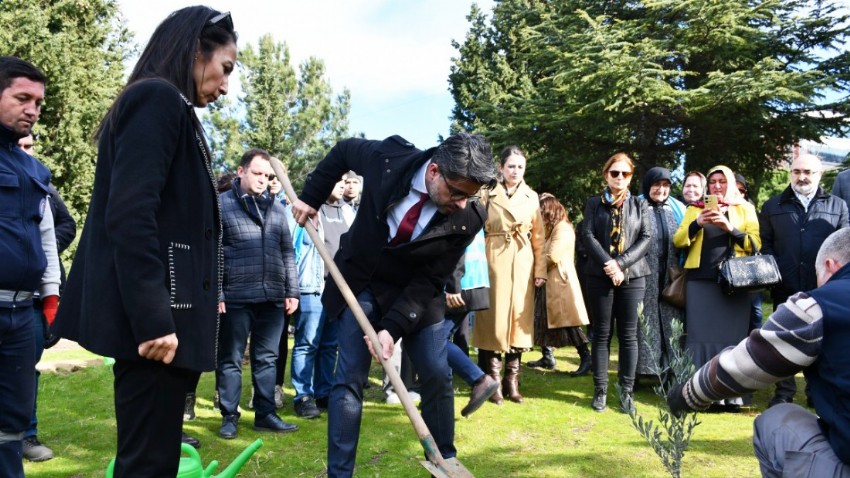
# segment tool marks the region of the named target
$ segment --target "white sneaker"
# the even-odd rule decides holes
[[[387,404],[395,405],[401,403],[400,399],[395,392],[388,392],[386,400]],[[421,402],[421,396],[417,392],[413,391],[408,391],[408,394],[413,402]]]

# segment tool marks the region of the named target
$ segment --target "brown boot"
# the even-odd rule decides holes
[[[519,381],[521,353],[509,353],[505,355],[505,365],[506,371],[505,376],[502,382],[503,390],[503,394],[516,403],[523,403],[523,398],[519,391]]]
[[[478,355],[479,363],[478,361],[479,366],[485,374],[489,375],[494,381],[499,382],[501,378],[501,366],[502,364],[501,355],[492,351],[479,349]],[[500,386],[489,398],[490,401],[498,405],[502,405],[504,399],[501,390]]]

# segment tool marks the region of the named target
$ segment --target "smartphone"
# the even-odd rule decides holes
[[[718,197],[715,195],[705,195],[704,199],[705,209],[719,210]]]

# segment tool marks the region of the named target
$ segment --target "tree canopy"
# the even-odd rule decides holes
[[[248,148],[256,147],[264,149],[284,162],[294,183],[298,183],[337,141],[348,135],[348,114],[350,107],[350,93],[346,90],[335,97],[325,74],[324,62],[314,56],[302,62],[297,72],[291,64],[290,53],[285,43],[275,42],[271,35],[264,35],[259,40],[256,48],[248,43],[239,53],[242,94],[237,100],[214,105],[203,122],[211,140],[217,166],[221,171],[234,170],[240,156]]]
[[[701,171],[722,163],[758,182],[786,157],[790,146],[801,140],[846,133],[850,88],[850,54],[843,47],[848,38],[848,12],[836,1],[806,0],[659,0],[637,1],[607,0],[497,0],[490,19],[474,5],[469,16],[470,30],[462,43],[454,42],[459,55],[454,59],[449,85],[456,103],[453,114],[454,128],[485,133],[497,147],[515,143],[528,151],[528,182],[541,191],[550,191],[565,200],[572,210],[579,210],[586,197],[602,189],[601,165],[617,150],[634,156],[639,174],[655,165]],[[637,192],[639,177],[632,187]]]

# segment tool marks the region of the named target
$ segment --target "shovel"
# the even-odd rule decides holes
[[[444,459],[441,455],[433,438],[425,423],[410,397],[398,373],[392,365],[385,361],[379,352],[380,361],[416,432],[428,460],[419,462],[436,478],[475,478],[456,458]],[[324,245],[312,223],[308,220],[305,224],[305,229],[318,251],[361,328],[371,342],[375,351],[383,350],[375,331]],[[271,158],[271,164],[275,173],[281,182],[285,192],[292,204],[298,199],[279,159]]]

